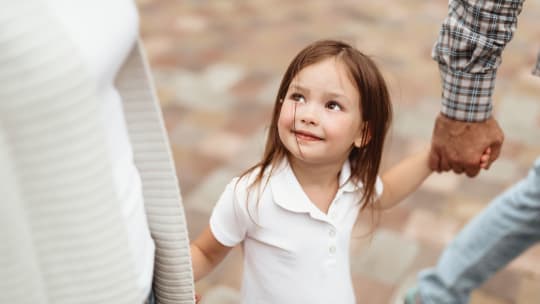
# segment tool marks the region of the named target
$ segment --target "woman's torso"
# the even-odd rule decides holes
[[[97,0],[91,1],[69,0],[54,0],[46,2],[56,16],[77,48],[77,52],[72,56],[79,56],[90,77],[94,80],[96,97],[101,106],[104,130],[106,135],[106,145],[111,164],[113,180],[128,236],[139,285],[147,292],[150,290],[153,269],[154,244],[150,236],[144,209],[141,180],[133,161],[133,153],[123,113],[122,100],[114,84],[116,75],[135,43],[138,35],[138,17],[136,7],[132,1],[125,0],[115,1]]]

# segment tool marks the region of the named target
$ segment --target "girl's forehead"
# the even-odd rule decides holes
[[[348,96],[352,100],[359,100],[359,94],[356,83],[354,82],[349,70],[344,63],[334,57],[331,57],[312,64],[302,68],[293,78],[288,88],[299,88],[307,90],[327,91],[329,92]]]
[[[350,76],[350,72],[346,65],[340,60],[334,57],[330,57],[308,65],[301,68],[292,79],[291,83],[292,82],[306,81],[317,80],[313,78],[323,78],[327,80],[332,80],[353,82]]]

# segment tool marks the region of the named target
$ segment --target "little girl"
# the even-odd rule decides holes
[[[264,155],[260,162],[229,183],[213,210],[208,228],[190,245],[195,279],[199,280],[215,267],[235,245],[242,243],[244,255],[242,303],[311,303],[356,303],[350,272],[349,251],[351,231],[360,211],[369,208],[378,210],[392,207],[418,187],[430,173],[427,149],[402,161],[379,178],[378,174],[384,142],[391,121],[392,109],[385,81],[373,61],[351,46],[342,42],[327,40],[315,42],[303,49],[290,64],[282,80],[276,99]]]

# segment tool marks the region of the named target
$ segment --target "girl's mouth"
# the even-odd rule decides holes
[[[296,130],[298,131],[293,131],[293,132],[298,139],[308,141],[316,141],[323,140],[322,138],[312,133],[304,131],[300,131]]]

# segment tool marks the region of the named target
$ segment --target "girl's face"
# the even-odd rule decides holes
[[[345,66],[335,58],[331,57],[303,68],[292,80],[283,103],[278,121],[278,134],[285,147],[295,158],[304,162],[315,164],[327,164],[345,161],[354,145],[360,146],[362,138],[362,127],[363,123],[359,105],[360,99],[359,93],[355,85],[349,78]]]

